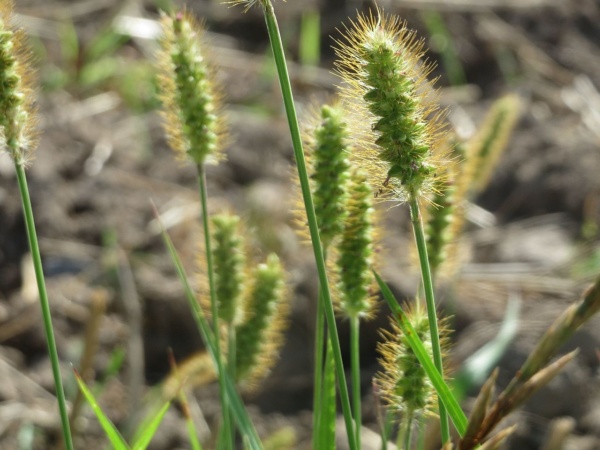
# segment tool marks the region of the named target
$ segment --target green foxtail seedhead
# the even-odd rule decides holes
[[[224,322],[230,325],[238,322],[241,310],[240,299],[244,290],[245,272],[245,263],[244,248],[239,230],[240,220],[238,216],[226,214],[221,214],[212,217],[213,260],[215,276],[215,286],[219,318]]]
[[[346,205],[347,214],[342,235],[337,247],[338,258],[336,266],[338,282],[337,290],[339,291],[339,308],[347,317],[369,316],[373,309],[374,301],[372,293],[374,280],[372,272],[374,256],[374,243],[375,229],[374,225],[373,192],[366,180],[366,174],[361,169],[354,169],[351,173],[348,189],[349,195]]]
[[[418,417],[431,412],[436,398],[434,389],[427,375],[407,341],[405,337],[392,319],[392,332],[383,332],[385,341],[379,344],[379,349],[383,371],[377,374],[376,380],[383,396],[391,409]],[[432,353],[428,321],[427,316],[419,301],[414,306],[406,312],[408,317],[428,352]]]
[[[319,120],[308,140],[307,147],[310,153],[310,163],[312,167],[311,177],[314,203],[321,240],[325,248],[342,232],[345,213],[346,184],[348,177],[348,163],[347,159],[348,141],[347,125],[343,118],[343,112],[338,105],[330,106],[325,104],[320,111]]]
[[[426,228],[428,257],[432,273],[435,274],[440,266],[446,259],[447,246],[451,238],[450,230],[453,220],[454,204],[453,199],[454,187],[449,180],[441,180],[436,187],[428,207]]]
[[[159,56],[159,65],[161,72],[159,78],[161,100],[164,106],[165,130],[170,145],[182,159],[189,158],[197,164],[203,164],[209,157],[218,160],[225,134],[223,121],[220,115],[221,96],[214,82],[213,70],[207,62],[205,45],[203,46],[203,30],[187,12],[180,12],[173,15],[163,15],[161,20],[163,32],[160,42],[162,50]]]
[[[355,156],[368,171],[374,188],[382,190],[380,197],[404,200],[408,197],[420,197],[431,188],[433,180],[442,174],[444,155],[439,154],[438,144],[441,136],[441,113],[426,79],[433,67],[422,60],[424,49],[423,42],[396,17],[384,15],[380,9],[375,14],[361,15],[345,29],[345,36],[337,42],[336,52],[339,58],[336,63],[338,72],[346,84],[342,93],[352,106],[358,129],[364,122],[370,126],[359,139],[360,144]]]
[[[34,128],[36,123],[34,106],[34,96],[30,81],[32,70],[28,63],[29,54],[23,46],[24,34],[22,30],[14,30],[12,24],[12,14],[13,6],[12,1],[3,1],[0,7],[0,112],[0,147],[8,152],[16,164],[25,165],[30,157],[35,145],[35,135]]]
[[[245,307],[245,319],[236,329],[237,342],[236,351],[236,375],[239,381],[254,381],[262,377],[273,364],[278,350],[282,342],[282,334],[285,323],[285,317],[287,313],[287,291],[284,270],[278,257],[274,254],[270,254],[265,264],[261,264],[254,270],[252,284]]]
[[[501,155],[506,148],[520,114],[521,102],[518,96],[514,94],[508,94],[495,101],[492,106],[476,136],[470,141],[467,147],[467,167],[471,172],[472,185],[469,187],[475,192],[481,192],[487,185]]]

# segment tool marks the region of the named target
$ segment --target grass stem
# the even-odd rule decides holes
[[[323,295],[320,288],[319,290],[316,313],[315,332],[314,363],[314,373],[313,412],[313,448],[317,448],[317,444],[319,439],[321,424],[321,414],[323,394],[323,377],[325,326],[325,317],[323,313]]]
[[[332,345],[343,413],[350,450],[358,450],[356,442],[349,396],[348,391],[332,301],[327,277],[323,250],[321,244],[316,216],[310,188],[308,175],[299,127],[281,38],[273,6],[269,0],[263,3],[267,28],[276,65],[292,140],[299,178],[310,231],[311,239],[319,276],[319,282],[324,296],[322,305],[325,316]]]
[[[356,442],[359,448],[361,448],[362,409],[361,406],[361,382],[360,359],[360,321],[358,316],[354,315],[350,320],[351,366],[351,382],[353,390],[352,392],[354,419],[356,438]]]
[[[227,393],[225,389],[223,367],[221,353],[221,345],[217,302],[213,266],[213,260],[209,220],[207,194],[205,169],[203,164],[197,164],[199,192],[201,203],[202,220],[205,242],[205,247],[210,296],[211,312],[213,323],[213,333],[215,348],[215,358],[217,362],[218,369],[219,389],[220,400],[222,407],[223,433],[225,448],[229,450],[233,449],[233,431],[230,418]]]
[[[443,366],[438,326],[432,279],[427,251],[425,235],[420,211],[418,201],[415,195],[411,195],[409,202],[410,207],[412,224],[418,251],[424,288],[432,346],[433,360],[436,368],[443,378]],[[450,438],[448,415],[445,407],[441,399],[439,401],[439,408],[440,424],[443,444],[449,442]]]
[[[46,289],[44,274],[35,226],[34,219],[25,172],[23,165],[16,163],[15,166],[25,219],[26,228],[35,272],[47,344],[50,357],[58,404],[62,428],[62,432],[65,448],[67,450],[73,450],[72,436],[69,423],[69,418],[61,375],[58,355],[52,323],[50,307]]]

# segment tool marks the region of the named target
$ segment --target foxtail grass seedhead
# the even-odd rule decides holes
[[[441,137],[441,114],[428,86],[427,77],[433,67],[422,60],[424,49],[423,41],[418,39],[413,31],[406,28],[406,24],[393,16],[386,16],[379,8],[375,14],[361,15],[345,29],[344,37],[337,41],[336,55],[340,58],[336,63],[338,72],[346,84],[342,92],[355,109],[356,129],[366,122],[370,126],[360,138],[356,157],[369,169],[371,181],[382,191],[380,197],[404,200],[408,197],[420,197],[430,189],[434,179],[443,173],[444,155],[440,155],[437,147]]]
[[[514,94],[509,94],[495,101],[491,107],[480,129],[474,138],[468,143],[466,151],[466,170],[470,172],[466,177],[473,183],[469,187],[473,193],[481,192],[487,185],[500,157],[506,148],[520,114],[521,102],[518,96]]]
[[[252,287],[249,293],[245,307],[245,321],[236,327],[236,375],[239,381],[252,384],[264,376],[273,365],[283,340],[282,335],[285,327],[288,308],[287,301],[287,293],[285,272],[278,257],[274,254],[270,254],[266,263],[258,266],[253,273]]]
[[[203,42],[204,31],[188,12],[180,12],[173,15],[163,15],[161,21],[163,32],[160,42],[162,50],[159,56],[159,65],[161,72],[159,77],[160,97],[164,106],[165,128],[169,144],[182,159],[189,158],[195,163],[200,165],[209,159],[219,160],[225,134],[225,128],[220,114],[221,102],[221,95],[215,84],[213,70],[206,58],[206,47]]]
[[[240,220],[238,216],[226,214],[212,216],[213,262],[214,266],[215,286],[219,318],[230,326],[239,320],[241,311],[240,299],[244,290],[245,280],[245,267],[246,259],[244,255],[244,247],[240,231]]]
[[[385,341],[379,344],[380,362],[384,370],[376,375],[376,381],[381,391],[381,395],[392,409],[418,417],[432,413],[434,409],[436,396],[434,388],[405,337],[393,319],[392,322],[392,332],[383,332]],[[428,353],[432,356],[432,348],[427,313],[419,300],[412,307],[406,310],[406,314]],[[446,336],[447,332],[445,321],[441,321],[439,328],[442,348],[447,347]]]
[[[373,192],[367,182],[365,173],[359,169],[353,169],[351,173],[348,189],[349,195],[346,205],[347,215],[343,225],[343,231],[340,241],[337,246],[337,254],[336,269],[338,281],[337,288],[339,299],[339,308],[343,314],[350,318],[362,316],[368,317],[372,312],[375,303],[373,270],[375,252],[374,245],[376,230],[375,223],[375,212],[373,206]]]
[[[452,183],[447,180],[439,182],[428,206],[427,215],[426,231],[428,256],[432,274],[437,272],[437,270],[446,259],[447,253],[447,247],[451,238],[450,231],[450,227],[453,221],[454,205],[453,197],[454,191],[454,187]]]
[[[310,176],[311,180],[315,210],[319,227],[320,236],[324,246],[328,247],[336,236],[342,232],[344,218],[346,214],[344,204],[346,197],[346,185],[349,165],[347,160],[348,140],[347,125],[343,117],[343,112],[338,104],[321,106],[319,117],[307,140],[307,151],[310,156],[309,162],[312,169]]]
[[[36,142],[35,129],[36,121],[34,103],[34,91],[31,84],[31,75],[33,70],[29,63],[30,53],[24,48],[24,32],[20,29],[15,30],[12,24],[13,3],[9,0],[3,0],[0,5],[0,147],[8,152],[16,164],[25,165],[30,158]]]

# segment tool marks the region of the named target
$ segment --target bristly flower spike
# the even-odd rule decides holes
[[[471,189],[476,193],[481,192],[487,185],[500,157],[506,148],[510,138],[519,118],[521,106],[521,99],[516,94],[508,94],[495,101],[491,107],[482,126],[474,138],[467,144],[467,170],[471,172],[467,174],[467,179],[472,182]]]
[[[225,127],[220,113],[221,103],[221,95],[215,83],[212,67],[207,63],[205,46],[203,46],[204,30],[186,11],[170,15],[163,15],[161,20],[163,35],[160,41],[162,50],[159,56],[159,65],[161,72],[159,77],[160,97],[164,106],[165,128],[169,144],[182,159],[189,158],[199,166],[208,160],[218,160],[225,136]]]
[[[244,290],[245,274],[245,265],[246,261],[240,229],[240,220],[237,215],[221,214],[212,217],[213,260],[215,275],[215,287],[218,306],[219,319],[231,326],[240,321],[242,309],[239,301]]]
[[[454,219],[454,185],[448,180],[442,180],[434,193],[431,202],[428,206],[427,215],[426,231],[427,237],[427,251],[432,274],[436,274],[440,266],[446,261],[447,255],[447,247],[452,237],[450,233],[450,229]]]
[[[371,183],[376,189],[381,188],[381,198],[390,198],[394,200],[405,200],[409,198],[425,198],[426,194],[434,188],[433,180],[442,176],[445,156],[438,147],[441,139],[441,113],[426,79],[434,66],[422,60],[424,49],[423,42],[396,17],[384,15],[379,8],[375,14],[361,15],[346,28],[343,39],[337,41],[337,71],[347,85],[341,90],[352,106],[356,120],[356,128],[363,128],[362,135],[357,136],[358,150],[355,155],[362,165],[368,168]],[[366,130],[363,123],[369,124]]]
[[[383,370],[377,374],[376,381],[383,397],[391,408],[397,411],[416,418],[432,412],[436,396],[435,391],[425,371],[398,326],[392,320],[392,331],[383,332],[385,341],[379,344],[378,350],[381,355],[380,361]],[[427,315],[421,306],[421,302],[415,302],[414,306],[406,310],[406,314],[429,354],[432,352]]]
[[[321,240],[325,248],[329,246],[335,237],[342,233],[344,218],[346,214],[344,205],[346,197],[346,185],[349,165],[347,160],[348,142],[348,136],[347,125],[343,117],[343,110],[336,104],[331,106],[327,105],[322,106],[319,116],[319,122],[311,134],[307,149],[311,149],[309,161],[312,167],[311,181],[313,186],[314,203]]]
[[[347,214],[342,235],[337,247],[338,256],[336,267],[338,282],[336,287],[339,292],[339,308],[347,318],[368,317],[372,314],[375,299],[373,294],[375,281],[372,272],[375,254],[374,247],[376,229],[374,225],[375,217],[375,211],[373,207],[373,192],[366,180],[366,174],[361,169],[353,169],[350,174],[350,178],[348,187],[349,197],[346,204]]]
[[[236,327],[237,342],[236,353],[236,376],[238,380],[251,384],[264,376],[273,364],[278,350],[283,340],[282,335],[285,327],[288,308],[287,301],[287,292],[285,271],[278,257],[274,254],[269,254],[266,263],[260,265],[254,270],[252,284],[246,301],[244,321]]]
[[[36,140],[35,126],[37,122],[35,115],[34,100],[34,91],[30,82],[30,77],[33,70],[28,61],[30,56],[23,46],[24,36],[23,29],[14,30],[12,24],[12,1],[3,1],[0,7],[0,109],[0,148],[8,152],[16,165],[25,166],[31,156]]]

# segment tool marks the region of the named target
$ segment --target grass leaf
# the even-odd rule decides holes
[[[92,393],[88,388],[78,373],[76,372],[75,374],[78,385],[96,416],[105,433],[112,445],[113,449],[118,450],[130,450],[130,448],[124,439],[114,425],[103,412]]]
[[[471,387],[479,386],[483,383],[505,353],[508,347],[515,337],[518,330],[520,305],[521,303],[519,297],[511,297],[507,305],[503,321],[500,329],[495,338],[487,343],[467,359],[456,376],[453,383],[455,395],[461,399]]]
[[[151,441],[162,421],[166,413],[170,406],[170,402],[166,402],[161,408],[161,409],[152,415],[150,415],[144,419],[138,428],[132,449],[133,450],[145,450]]]

